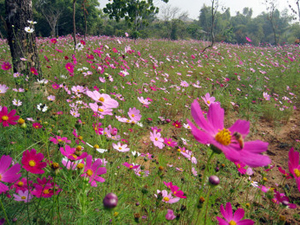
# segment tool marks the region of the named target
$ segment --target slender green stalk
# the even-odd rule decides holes
[[[10,225],[10,223],[5,209],[2,202],[2,198],[0,198],[1,207],[4,213],[5,218],[7,223]]]

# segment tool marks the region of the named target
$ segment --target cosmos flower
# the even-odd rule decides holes
[[[60,151],[62,154],[63,155],[69,159],[74,161],[86,158],[88,154],[85,152],[77,151],[76,148],[72,148],[68,145],[65,145],[65,147],[60,147]]]
[[[221,215],[222,214],[224,218],[224,219],[221,218],[217,216],[218,217],[216,217],[219,222],[219,225],[226,225],[230,224],[241,225],[253,225],[254,223],[255,222],[249,219],[241,220],[244,216],[245,212],[243,209],[239,208],[236,210],[234,214],[233,215],[231,203],[229,202],[226,203],[226,207],[225,210],[223,205],[220,206]]]
[[[44,104],[40,103],[37,105],[37,109],[40,111],[45,112],[48,110],[48,106]]]
[[[128,114],[131,120],[136,122],[140,121],[142,116],[141,117],[140,111],[141,110],[139,110],[134,107],[135,108],[129,108]]]
[[[47,163],[45,162],[40,162],[44,159],[44,155],[41,153],[39,153],[37,154],[35,149],[31,149],[31,151],[28,150],[24,151],[22,159],[23,168],[29,172],[35,174],[42,174],[46,171],[42,170],[47,166]]]
[[[16,201],[23,201],[27,203],[30,202],[33,197],[33,196],[30,192],[29,194],[29,190],[25,190],[25,191],[20,190],[19,189],[18,194],[13,194],[15,202]]]
[[[300,193],[300,171],[299,156],[299,152],[295,151],[294,152],[294,148],[291,148],[289,152],[289,163],[288,161],[289,169],[290,173],[293,175],[296,181],[297,186]]]
[[[38,73],[37,69],[36,69],[33,67],[31,67],[30,70],[31,73],[35,75],[38,75]]]
[[[25,27],[24,30],[28,33],[33,33],[34,31],[34,29],[29,27]]]
[[[9,88],[4,84],[0,84],[0,94],[2,94],[6,93],[6,92]]]
[[[2,70],[8,70],[12,68],[11,64],[8,62],[3,62],[1,66]]]
[[[112,145],[114,149],[120,152],[127,152],[131,149],[127,147],[127,144],[123,144],[120,142],[116,143],[118,144],[112,143]]]
[[[107,171],[105,167],[99,167],[103,164],[101,159],[97,159],[93,162],[91,154],[86,157],[86,163],[85,165],[83,174],[80,176],[84,177],[89,178],[89,182],[93,187],[97,187],[97,182],[100,182],[102,183],[106,180],[98,175],[100,175],[105,174]]]
[[[204,97],[201,97],[206,105],[209,106],[211,106],[209,105],[215,102],[215,97],[210,96],[209,92],[208,94],[207,92]]]
[[[17,173],[20,171],[21,167],[21,165],[17,163],[15,164],[10,168],[8,167],[10,166],[12,162],[12,158],[10,156],[6,155],[2,155],[0,159],[0,194],[5,192],[9,190],[8,186],[7,186],[2,182],[9,183],[13,183],[18,180],[21,176],[21,173]]]
[[[168,220],[174,220],[176,217],[174,214],[173,210],[169,209],[168,208],[166,216],[164,217]]]
[[[87,91],[86,94],[91,98],[97,102],[102,103],[105,107],[110,108],[117,108],[119,104],[116,100],[112,99],[108,94],[101,94],[97,91],[96,90],[92,92],[91,91]]]
[[[181,199],[178,197],[174,197],[172,196],[172,192],[169,193],[165,190],[159,191],[161,190],[157,190],[157,194],[161,194],[162,196],[162,201],[166,203],[172,204],[177,202]],[[158,195],[154,194],[157,199]]]
[[[8,113],[7,107],[3,106],[0,112],[0,124],[1,122],[3,127],[8,127],[9,125],[13,125],[17,124],[17,122],[20,117],[21,116],[15,116],[16,110],[12,110],[9,112]]]
[[[156,130],[152,131],[154,132],[150,132],[150,139],[153,143],[155,147],[156,146],[161,149],[164,147],[164,140],[165,139],[161,138],[161,133],[158,132],[158,134]]]
[[[194,120],[201,130],[196,127],[193,123],[187,120],[192,129],[192,133],[197,141],[201,143],[206,145],[211,144],[213,150],[222,151],[227,159],[233,162],[237,162],[242,163],[251,167],[255,167],[266,166],[271,163],[270,157],[260,154],[266,151],[268,147],[268,143],[257,140],[255,141],[244,142],[244,139],[249,133],[250,122],[243,120],[238,120],[229,128],[224,128],[224,109],[222,109],[219,103],[210,104],[206,119],[204,116],[198,102],[195,100],[192,104],[191,109],[191,113]],[[239,135],[239,139],[235,136]]]

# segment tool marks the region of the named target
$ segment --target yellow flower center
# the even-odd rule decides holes
[[[62,139],[58,139],[58,142],[62,142]]]
[[[229,225],[236,225],[238,224],[234,221],[232,219],[229,223]]]
[[[169,141],[166,143],[171,144],[171,142]]]
[[[296,169],[294,169],[294,174],[295,172],[296,177],[300,177],[300,170]]]
[[[210,101],[208,99],[207,103],[210,104]]]
[[[76,159],[77,159],[77,155],[73,154],[71,155]]]
[[[82,169],[84,166],[84,164],[82,163],[78,163],[77,166],[78,169]]]
[[[215,140],[221,144],[226,146],[230,144],[231,142],[231,133],[228,129],[224,128],[222,129],[224,130],[218,130],[220,131],[216,134],[215,139]]]
[[[99,113],[100,112],[103,112],[104,110],[102,108],[98,108]]]
[[[164,197],[163,200],[167,202],[170,200],[168,197]]]
[[[25,200],[26,198],[26,196],[21,196],[21,199]]]
[[[134,167],[132,166],[131,164],[129,167],[130,169]]]
[[[133,114],[130,116],[134,117],[136,115]]]
[[[2,120],[5,121],[6,121],[10,118],[9,117],[5,115],[6,116],[2,116]]]
[[[81,151],[82,150],[82,146],[77,146],[76,149],[77,151]]]
[[[104,102],[105,99],[102,97],[101,98],[100,96],[99,101]]]
[[[0,175],[0,182],[2,178],[2,175]]]
[[[181,152],[181,149],[177,149],[178,152]]]
[[[79,140],[83,140],[83,137],[81,136],[78,137]]]
[[[155,141],[158,141],[158,138],[155,138]]]
[[[18,124],[22,125],[23,124],[25,123],[25,120],[21,118],[18,120]]]
[[[17,184],[17,186],[21,187],[25,184],[21,181],[19,181]],[[0,178],[0,180],[1,180],[1,179]]]
[[[29,166],[34,167],[36,164],[37,163],[33,160],[30,160],[29,162]]]
[[[86,173],[87,173],[88,176],[92,176],[93,175],[93,171],[90,169],[88,169]]]
[[[99,145],[95,144],[93,147],[96,149],[99,148]]]
[[[49,194],[50,193],[49,189],[44,189],[46,190],[43,190],[44,195],[45,194]]]
[[[119,150],[122,150],[122,147],[119,147]]]
[[[242,167],[241,166],[240,164],[237,164],[237,167],[238,169]]]

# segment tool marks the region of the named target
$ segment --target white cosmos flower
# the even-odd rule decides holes
[[[28,23],[31,24],[36,24],[38,22],[34,21],[27,20]]]
[[[12,101],[13,105],[17,106],[21,106],[22,105],[22,101],[15,99]]]
[[[48,108],[49,107],[44,104],[40,103],[37,105],[37,108],[39,111],[46,112]]]
[[[96,148],[90,144],[86,142],[86,143],[89,147],[93,148],[98,152],[102,154],[103,153],[109,151],[106,149]]]
[[[29,27],[26,27],[24,28],[27,33],[33,33],[34,31],[34,29]]]

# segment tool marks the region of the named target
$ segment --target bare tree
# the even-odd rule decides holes
[[[294,1],[296,6],[291,5],[289,2],[290,1],[287,1],[289,5],[289,7],[292,11],[294,15],[295,14],[298,18],[298,20],[300,23],[300,0],[296,0]],[[297,19],[297,18],[293,18],[296,19]]]
[[[43,0],[39,0],[41,1],[37,1],[36,6],[41,12],[45,18],[49,25],[51,29],[51,36],[55,36],[55,30],[59,19],[62,14],[63,14],[64,8],[60,6],[61,7],[53,6],[51,3],[51,1]]]
[[[14,72],[18,72],[29,76],[30,81],[34,82],[35,81],[42,78],[40,67],[35,39],[36,36],[34,31],[33,24],[32,0],[5,0],[6,23],[8,44],[9,44],[12,58],[13,68]],[[21,60],[22,58],[26,58],[26,60]]]
[[[76,0],[73,0],[73,31],[74,47],[74,54],[76,50],[76,43],[77,45],[76,40],[76,22],[75,17],[76,13],[75,9],[76,11]]]
[[[272,28],[274,39],[274,44],[276,45],[278,44],[277,31],[276,11],[278,11],[277,8],[277,0],[265,0],[266,9],[268,14],[268,20],[270,21]]]
[[[215,42],[215,35],[214,26],[215,28],[216,15],[218,10],[219,4],[219,0],[211,0],[211,23],[210,32],[211,44],[203,49],[202,52],[203,52],[207,49],[213,47],[213,46]]]

